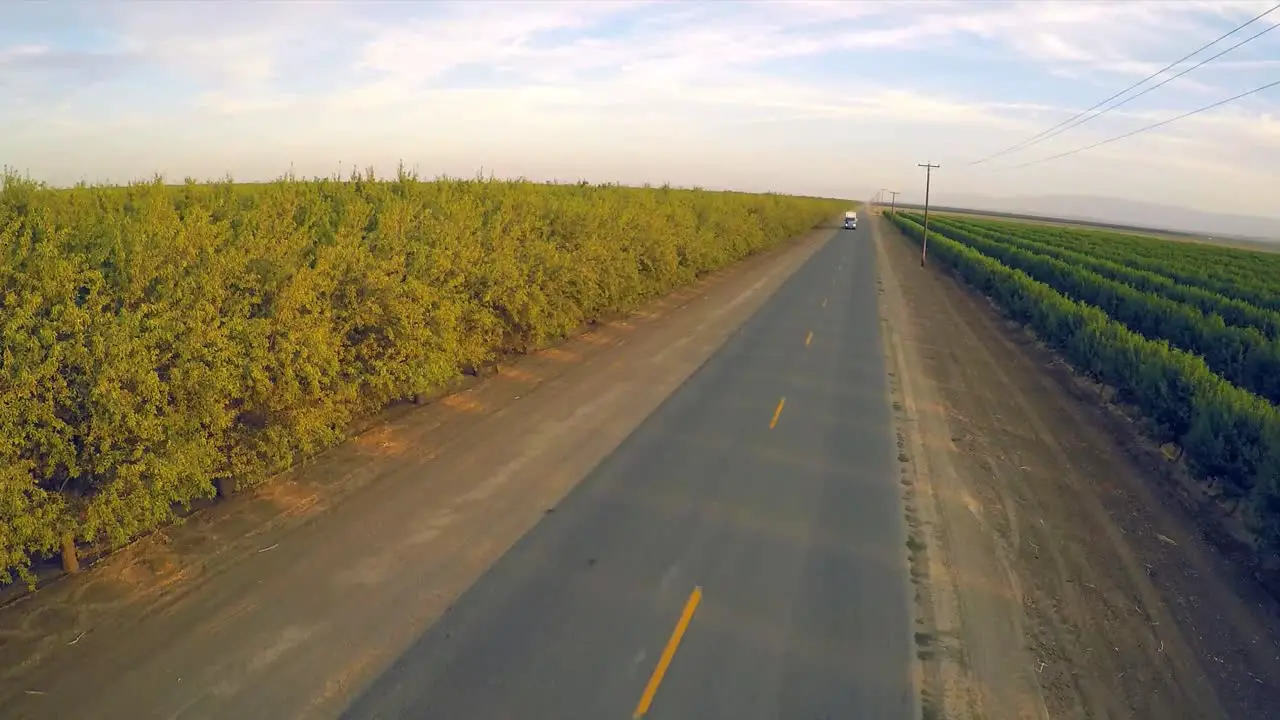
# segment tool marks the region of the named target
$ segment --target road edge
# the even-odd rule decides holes
[[[906,303],[886,253],[881,225],[883,219],[873,210],[869,219],[877,256],[876,270],[877,296],[893,421],[897,445],[907,535],[908,589],[914,603],[910,630],[916,650],[911,677],[917,696],[914,720],[934,720],[981,717],[979,695],[972,689],[963,647],[957,643],[962,635],[959,599],[944,556],[946,549],[932,472],[955,476],[943,457],[931,456],[926,450],[922,423],[926,422],[918,402],[925,379],[917,374],[906,358],[910,324],[905,319]],[[951,647],[938,646],[938,637],[954,638]],[[932,467],[938,459],[943,467]]]

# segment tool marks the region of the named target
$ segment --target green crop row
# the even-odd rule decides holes
[[[966,218],[960,221],[963,226],[1016,234],[1034,231],[1037,241],[1118,262],[1136,268],[1164,275],[1182,284],[1199,288],[1272,311],[1280,311],[1280,254],[1260,252],[1102,231],[987,220],[976,221]]]
[[[1221,247],[1195,242],[1182,242],[1149,237],[1125,236],[1110,236],[1096,231],[1087,235],[1068,229],[1052,228],[1041,231],[1045,240],[1089,252],[1100,251],[1117,253],[1137,260],[1159,263],[1214,284],[1266,290],[1280,282],[1280,262],[1276,253]]]
[[[1137,289],[1193,306],[1206,315],[1217,313],[1229,325],[1255,328],[1272,340],[1280,338],[1280,312],[1258,307],[1237,299],[1229,298],[1197,286],[1180,283],[1165,274],[1131,266],[1124,261],[1131,259],[1120,252],[1113,254],[1072,250],[1046,239],[1039,226],[1026,226],[1017,229],[996,230],[963,222],[944,216],[931,221],[931,226],[943,231],[956,230],[1015,246],[1031,252],[1056,258],[1076,266],[1086,268],[1106,278],[1127,284]],[[916,215],[904,213],[904,216],[920,221]]]
[[[6,176],[0,198],[0,580],[27,578],[32,560],[55,555],[67,542],[116,546],[171,519],[176,509],[213,494],[230,479],[243,488],[341,440],[353,420],[397,401],[430,393],[506,354],[544,345],[609,312],[625,311],[709,272],[798,235],[848,206],[840,200],[658,188],[445,180],[425,183],[405,175],[383,182],[369,174],[345,180],[283,181],[263,185],[143,183],[121,188],[49,189]]]
[[[1217,479],[1241,500],[1245,519],[1266,555],[1273,556],[1280,548],[1280,415],[1274,405],[1215,374],[1199,356],[1171,347],[1168,342],[1139,335],[1094,306],[1070,298],[1025,273],[930,228],[928,240],[931,256],[979,291],[988,296],[1012,318],[1029,326],[1041,340],[1059,352],[1079,371],[1117,390],[1119,400],[1135,406],[1153,421],[1159,441],[1179,443],[1192,470],[1204,480]],[[923,227],[900,214],[887,216],[916,243],[923,238]]]
[[[941,234],[975,249],[1029,275],[1067,296],[1098,308],[1130,329],[1149,338],[1165,340],[1174,346],[1203,357],[1209,368],[1229,381],[1274,403],[1280,401],[1280,344],[1265,337],[1257,329],[1228,326],[1217,315],[1207,315],[1196,308],[1106,277],[1081,265],[1022,248],[1012,243],[988,239],[978,234],[943,225]]]
[[[1148,236],[1137,236],[1113,232],[1040,224],[997,221],[981,221],[976,223],[967,218],[953,218],[968,229],[980,228],[984,230],[1015,234],[1033,233],[1039,241],[1065,249],[1097,255],[1140,267],[1152,266],[1183,273],[1209,284],[1227,283],[1233,285],[1268,285],[1280,278],[1274,254],[1230,248],[1217,247],[1194,242],[1176,241]]]

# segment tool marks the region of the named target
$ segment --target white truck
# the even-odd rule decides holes
[[[846,211],[844,219],[844,229],[856,229],[857,225],[857,215],[856,211],[850,210],[851,211]]]

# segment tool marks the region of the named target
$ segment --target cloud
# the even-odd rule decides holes
[[[12,107],[21,104],[47,102],[69,92],[78,92],[109,81],[138,66],[139,59],[126,53],[57,48],[39,44],[29,44],[0,49],[0,92],[6,96],[6,103]]]
[[[567,3],[485,2],[451,6],[433,17],[414,20],[402,26],[382,29],[365,46],[357,65],[359,69],[372,70],[413,85],[436,79],[453,69],[470,65],[509,67],[520,61],[555,59],[562,62],[575,60],[565,50],[583,49],[597,43],[570,43],[565,47],[547,47],[537,42],[541,35],[553,31],[580,30],[642,4],[620,1],[607,3]]]
[[[970,193],[1107,191],[1145,200],[1159,197],[1192,204],[1227,185],[1236,211],[1280,213],[1256,181],[1276,156],[1280,110],[1274,98],[1260,97],[1098,149],[1021,170],[968,171],[967,162],[1048,129],[1266,9],[1268,2],[1175,2],[797,0],[743,3],[618,0],[595,2],[257,2],[222,0],[216,2],[63,4],[59,13],[35,4],[11,7],[17,30],[0,30],[0,89],[20,101],[0,110],[0,159],[56,181],[143,176],[158,168],[176,175],[275,175],[289,167],[328,174],[338,161],[418,164],[425,172],[470,172],[481,165],[524,175],[572,172],[603,179],[769,187],[800,192],[915,184],[917,161],[945,163],[938,181],[964,183]],[[1276,31],[1123,107],[1008,158],[1012,165],[1091,144],[1261,84],[1274,74]],[[1212,51],[1253,33],[1246,29]]]

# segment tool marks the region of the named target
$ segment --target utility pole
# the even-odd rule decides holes
[[[926,192],[924,214],[924,230],[922,238],[922,244],[921,267],[925,266],[927,251],[927,238],[929,218],[929,204],[931,173],[932,169],[940,168],[940,165],[926,163],[917,165],[926,169]]]
[[[901,193],[894,191],[889,191],[889,193],[892,197],[891,202],[891,213],[894,213],[896,210],[896,196]]]

